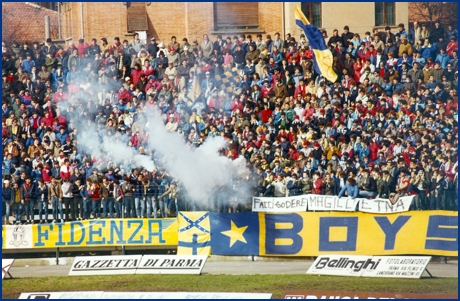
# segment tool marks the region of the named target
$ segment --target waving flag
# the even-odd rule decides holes
[[[337,75],[332,68],[333,58],[331,51],[327,47],[324,38],[318,28],[311,24],[310,23],[298,6],[296,6],[295,15],[297,25],[302,28],[313,52],[314,56],[314,66],[315,70],[318,74],[322,74],[325,78],[332,82],[336,81],[338,76]]]
[[[195,70],[195,72],[193,78],[192,83],[189,88],[189,90],[187,94],[187,97],[193,102],[195,102],[199,97],[202,93],[202,92],[198,77]]]

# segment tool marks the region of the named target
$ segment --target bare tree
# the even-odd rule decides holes
[[[458,22],[458,2],[409,2],[409,21],[411,22],[415,21],[432,23],[438,19],[442,25],[446,25]]]

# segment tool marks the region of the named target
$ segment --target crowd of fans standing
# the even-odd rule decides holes
[[[445,28],[437,21],[433,29],[415,22],[409,31],[401,23],[396,31],[374,29],[362,37],[347,26],[341,31],[334,29],[330,38],[325,30],[323,35],[334,59],[333,67],[339,78],[333,84],[315,72],[312,51],[305,36],[256,35],[217,36],[212,42],[206,33],[201,41],[175,38],[158,43],[154,36],[145,44],[136,33],[132,40],[93,38],[89,43],[83,40],[64,46],[55,44],[49,38],[46,43],[2,44],[2,143],[3,147],[2,174],[3,182],[2,197],[5,222],[10,223],[9,216],[14,213],[17,223],[34,223],[34,208],[38,207],[40,223],[107,217],[164,217],[172,212],[188,208],[179,184],[162,168],[152,173],[142,169],[130,168],[130,162],[120,165],[111,164],[110,158],[97,157],[78,147],[78,131],[70,119],[71,112],[77,112],[90,125],[98,125],[94,135],[113,135],[143,155],[155,157],[154,150],[149,148],[143,113],[156,108],[162,112],[166,129],[181,136],[189,147],[198,147],[209,137],[222,136],[230,143],[220,152],[231,160],[243,155],[250,170],[255,196],[284,196],[306,194],[320,194],[372,198],[389,198],[392,202],[402,195],[415,195],[412,209],[423,210],[432,209],[457,210],[458,82],[458,32],[452,25]],[[239,75],[232,84],[232,93],[218,86],[215,77],[236,68]],[[203,209],[225,211],[246,210],[243,203],[234,200]],[[202,95],[195,100],[189,96],[195,80],[199,82]],[[52,217],[48,218],[48,203],[53,207]]]

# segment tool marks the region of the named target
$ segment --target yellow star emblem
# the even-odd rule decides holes
[[[247,243],[246,239],[244,238],[243,234],[248,227],[249,226],[246,226],[238,228],[232,220],[231,223],[231,229],[226,231],[222,231],[221,233],[229,237],[230,237],[230,247],[231,247],[238,241],[240,241],[244,243]]]

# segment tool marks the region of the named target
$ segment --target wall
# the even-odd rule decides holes
[[[2,41],[9,43],[16,41],[20,43],[37,41],[41,43],[45,42],[45,16],[50,16],[50,36],[53,40],[58,38],[58,26],[57,22],[58,16],[57,12],[38,6],[38,5],[20,2],[2,2]]]
[[[213,41],[216,34],[211,34],[214,29],[213,2],[152,2],[146,8],[148,19],[148,36],[155,36],[158,41],[169,43],[171,36],[175,35],[179,43],[186,36],[190,42],[194,39],[201,41],[203,33],[208,33]],[[110,44],[114,36],[130,39],[127,30],[127,19],[126,8],[121,2],[115,3],[84,2],[83,6],[84,18],[84,35],[86,41],[90,41],[93,37],[98,39],[99,44],[101,37],[106,37]],[[264,35],[282,31],[282,2],[260,2],[259,7],[259,27],[264,30]],[[61,6],[62,37],[77,40],[81,37],[80,4],[68,2]],[[222,35],[225,36],[232,36],[236,33]]]
[[[343,31],[343,26],[348,25],[352,33],[359,33],[362,38],[366,31],[372,31],[375,24],[374,7],[374,2],[322,2],[322,28],[326,30],[329,36],[331,36],[334,29],[338,29],[340,35]],[[294,12],[296,4],[300,6],[301,2],[290,2],[285,3],[286,9],[286,33],[291,33],[294,37],[298,38],[302,32],[300,28],[295,23],[295,17]],[[391,28],[397,28],[398,23],[403,23],[408,27],[408,2],[396,2],[396,26]]]

